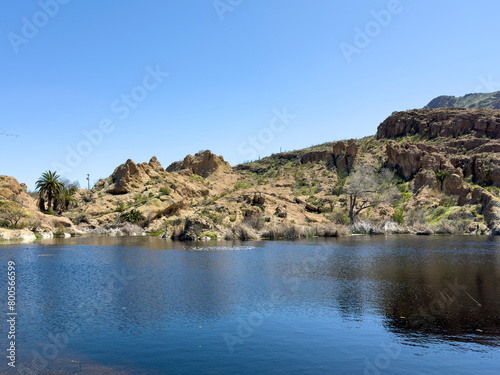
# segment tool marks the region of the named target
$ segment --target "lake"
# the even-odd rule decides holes
[[[487,237],[354,236],[327,240],[237,242],[215,241],[187,244],[146,237],[105,237],[44,240],[40,243],[1,245],[0,262],[3,287],[1,308],[4,318],[0,331],[0,345],[5,354],[9,349],[7,313],[7,269],[9,260],[15,262],[16,274],[16,369],[10,368],[4,355],[0,365],[0,373],[67,374],[422,374],[498,374],[500,370],[500,238]]]

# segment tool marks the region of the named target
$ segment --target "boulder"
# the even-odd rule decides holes
[[[0,240],[7,241],[14,241],[31,242],[37,239],[34,233],[26,229],[18,230],[16,230],[0,228]]]
[[[288,214],[287,211],[287,206],[285,205],[279,205],[276,207],[275,214],[275,215],[279,217],[280,218],[286,218]]]
[[[265,196],[261,193],[253,193],[255,194],[245,195],[244,194],[244,198],[246,202],[252,205],[256,205],[263,206],[265,205],[266,200]]]

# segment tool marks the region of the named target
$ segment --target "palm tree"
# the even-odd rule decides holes
[[[59,179],[61,177],[57,173],[49,170],[43,173],[40,178],[36,182],[36,190],[39,192],[41,200],[47,200],[47,210],[53,210],[53,205],[63,190],[63,185]],[[40,204],[40,208],[42,209],[42,204]]]

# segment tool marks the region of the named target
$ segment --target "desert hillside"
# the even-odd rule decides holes
[[[490,93],[476,93],[468,94],[462,97],[448,96],[440,96],[434,99],[425,107],[430,109],[454,107],[467,108],[500,109],[500,91]]]
[[[219,238],[257,239],[294,238],[309,236],[335,236],[353,233],[472,234],[500,234],[500,111],[489,109],[440,108],[395,112],[379,126],[376,135],[361,139],[326,143],[306,149],[277,154],[252,162],[231,167],[223,158],[207,150],[164,167],[154,156],[149,162],[137,163],[129,160],[117,167],[111,176],[98,182],[91,190],[78,190],[68,205],[52,215],[39,212],[37,201],[12,177],[0,176],[0,221],[3,227],[22,228],[15,231],[0,228],[0,236],[7,237],[66,235],[91,235],[150,234],[180,240]],[[7,216],[18,209],[24,213],[16,223]]]

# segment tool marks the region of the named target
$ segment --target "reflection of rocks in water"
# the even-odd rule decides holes
[[[425,279],[419,279],[421,286],[411,290],[401,287],[389,295],[384,309],[387,319],[384,325],[391,331],[404,335],[413,334],[438,335],[440,339],[464,342],[474,342],[486,345],[500,346],[500,304],[498,300],[498,285],[493,274],[482,270],[475,273],[461,273],[461,277],[440,280],[441,288],[426,286]]]
[[[254,246],[188,246],[190,247],[185,247],[185,250],[202,251],[236,251],[251,250],[257,248]]]

